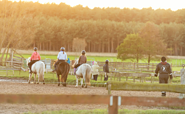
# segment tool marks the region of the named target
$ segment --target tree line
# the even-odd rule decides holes
[[[116,8],[98,8],[90,9],[87,7],[83,7],[80,5],[73,7],[68,6],[64,3],[60,3],[59,5],[53,4],[44,4],[29,2],[13,2],[6,0],[2,0],[4,1],[0,1],[0,30],[2,31],[0,34],[0,49],[5,47],[9,48],[22,49],[32,49],[35,45],[41,50],[45,50],[58,51],[63,45],[66,49],[66,51],[73,51],[73,38],[80,38],[85,39],[87,45],[85,50],[89,52],[117,52],[116,48],[123,42],[127,35],[132,34],[138,34],[142,27],[146,26],[146,23],[149,22],[153,23],[155,27],[148,28],[152,30],[156,28],[159,32],[159,36],[163,40],[163,44],[167,47],[169,55],[185,55],[185,24],[185,9],[174,11],[161,9],[153,10],[152,8],[134,9],[130,9],[126,8],[122,9]],[[157,40],[157,37],[152,38]]]

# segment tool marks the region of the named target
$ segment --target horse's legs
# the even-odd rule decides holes
[[[43,75],[43,84],[45,84],[44,77],[44,72]]]
[[[60,75],[57,74],[58,80],[58,86],[60,86]]]
[[[30,84],[31,79],[32,75],[30,72],[29,77],[28,83]]]
[[[36,73],[34,76],[34,84],[36,84]]]
[[[40,75],[41,74],[37,73],[38,77],[38,81],[37,84],[39,84],[39,81]],[[35,73],[35,75],[36,75],[36,74]]]
[[[83,78],[81,78],[81,87],[85,87],[83,85]]]
[[[75,74],[76,80],[76,86],[74,87],[78,87],[78,78]]]
[[[84,87],[87,88],[86,79],[85,75],[83,75],[84,83],[85,83]]]

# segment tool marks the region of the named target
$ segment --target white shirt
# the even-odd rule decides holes
[[[60,51],[58,54],[57,58],[60,60],[67,60],[67,55],[65,51],[63,55],[63,51]]]

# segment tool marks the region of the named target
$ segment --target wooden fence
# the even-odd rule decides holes
[[[185,85],[181,84],[176,85],[174,84],[153,84],[155,83],[149,84],[136,83],[120,82],[108,82],[107,84],[108,94],[111,94],[111,90],[118,90],[133,91],[165,91],[170,92],[181,93],[185,93]]]
[[[149,63],[151,64],[145,63],[140,63],[124,62],[109,62],[109,67],[110,71],[116,71],[114,70],[121,72],[129,71],[144,72],[142,71],[149,72],[154,72],[157,64],[159,63]],[[98,64],[100,67],[100,71],[102,71],[103,67],[103,65],[106,63],[102,62],[98,62]]]
[[[22,104],[107,104],[108,106],[108,114],[118,114],[118,106],[121,105],[127,105],[146,106],[160,106],[169,107],[169,106],[184,107],[185,105],[185,99],[171,98],[153,97],[146,97],[128,96],[119,96],[101,95],[42,95],[44,94],[40,95],[36,94],[37,95],[29,94],[0,94],[0,103]]]

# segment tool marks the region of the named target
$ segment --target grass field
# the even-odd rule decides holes
[[[14,71],[14,75],[13,77],[13,73],[12,71],[8,71],[8,76],[6,76],[6,71],[1,71],[1,75],[0,77],[10,79],[19,79],[28,80],[29,76],[29,74],[30,73],[21,71],[19,75],[19,71]],[[104,79],[103,76],[99,75],[97,81],[93,80],[90,80],[91,84],[91,86],[105,87],[106,86],[105,83],[108,82],[103,80]],[[46,84],[49,83],[57,83],[58,79],[54,73],[48,72],[49,73],[45,73],[45,80]],[[76,83],[76,79],[74,75],[68,75],[67,82],[70,85],[75,85]],[[180,84],[181,77],[175,77],[174,79],[173,77],[172,84]],[[147,81],[142,83],[151,83],[151,77],[147,77],[144,79]],[[154,84],[155,83],[159,83],[159,78],[157,77],[153,77]],[[126,82],[131,82],[131,83],[133,82],[133,78],[132,77],[128,77],[128,81]],[[126,77],[121,77],[121,81],[123,82],[126,81]],[[140,80],[140,78],[136,78],[136,82],[134,83],[141,83]],[[119,79],[115,78],[112,78],[113,81],[117,81]],[[32,77],[32,82],[33,80],[33,75]],[[79,86],[80,84],[80,79],[79,81]],[[110,76],[109,79],[108,81],[110,81]],[[102,81],[101,79],[102,78]]]
[[[123,109],[119,109],[118,112],[118,114],[184,114],[185,112],[184,110],[133,110]],[[107,109],[97,109],[95,110],[68,110],[52,111],[47,111],[41,113],[43,114],[108,114],[108,113]],[[25,113],[28,114],[33,114],[31,113],[27,112],[29,113]],[[42,114],[40,113],[39,113],[37,114]]]
[[[104,56],[106,57],[91,56],[87,56],[87,60],[90,61],[95,61],[93,60],[103,62],[108,59],[110,62],[121,62],[123,61],[119,59],[118,59],[115,57],[108,57]],[[183,64],[185,64],[185,60],[183,59],[168,59],[167,61],[170,63],[178,65]],[[56,56],[52,55],[41,55],[41,59],[47,59],[45,58],[50,59],[56,60],[57,58],[57,54]],[[71,59],[69,60],[74,60],[80,56],[80,55],[78,56],[69,56],[67,57]],[[25,58],[27,58],[31,56],[31,53],[30,55],[26,54],[21,55]],[[152,60],[151,63],[156,63],[160,62],[160,57],[159,60]],[[138,61],[141,63],[147,63],[147,59],[145,59],[143,60]],[[123,62],[136,62],[129,59],[128,60],[124,60]]]

